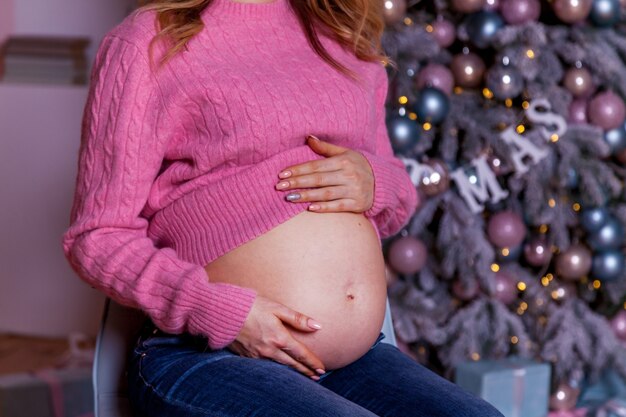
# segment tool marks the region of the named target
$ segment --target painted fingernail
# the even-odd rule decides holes
[[[319,141],[319,138],[315,137],[317,136],[312,135],[308,135],[308,138],[312,139],[316,141]]]
[[[290,176],[292,174],[291,171],[284,171],[280,173],[279,172],[279,177],[282,178],[286,178]]]
[[[319,381],[320,379],[320,377],[315,375],[311,375],[313,376],[310,376],[310,378],[316,381]]]
[[[313,210],[313,211],[321,209],[320,208],[320,206],[318,205],[313,204],[308,207],[310,209],[308,210]]]
[[[300,194],[296,193],[291,193],[286,196],[286,198],[287,200],[292,201],[300,199]]]
[[[315,329],[321,329],[321,324],[320,324],[314,320],[310,318],[309,318],[307,322],[308,326]]]
[[[315,370],[317,371],[316,372],[321,375],[325,373],[325,371],[323,369],[319,368]]]
[[[281,182],[279,183],[278,183],[276,187],[279,189],[286,188],[289,184],[289,182]]]

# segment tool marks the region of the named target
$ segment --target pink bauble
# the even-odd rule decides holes
[[[385,263],[385,274],[387,286],[390,287],[394,285],[398,280],[398,276],[397,275],[387,263]]]
[[[450,70],[445,66],[440,64],[432,63],[427,65],[419,72],[416,83],[418,89],[421,89],[425,87],[433,87],[438,89],[449,95],[451,94],[454,86],[454,78]]]
[[[500,11],[505,21],[510,24],[514,25],[521,24],[532,21],[536,21],[539,19],[541,11],[541,5],[539,0],[502,0],[500,7]]]
[[[545,238],[534,238],[527,243],[524,247],[524,255],[526,260],[530,265],[535,266],[542,266],[547,265],[550,261],[552,257],[552,253],[550,245]]]
[[[505,304],[510,304],[517,299],[518,292],[517,287],[517,280],[513,276],[506,272],[501,270],[495,274],[495,290],[494,297],[500,301]]]
[[[559,277],[566,280],[579,280],[590,272],[592,265],[592,255],[589,249],[585,246],[581,244],[573,244],[568,248],[556,257],[556,272]]]
[[[484,10],[492,11],[496,11],[499,10],[501,1],[499,0],[486,0],[485,3]]]
[[[492,215],[487,226],[487,233],[490,241],[497,247],[515,247],[522,243],[526,235],[527,230],[525,224],[517,213],[510,211],[504,211]]]
[[[383,13],[386,24],[394,24],[401,21],[405,17],[407,9],[407,5],[406,0],[385,0],[383,3]]]
[[[572,387],[567,384],[561,383],[557,388],[550,398],[549,403],[550,409],[554,411],[565,411],[574,409],[578,399],[581,390]]]
[[[457,11],[463,13],[471,13],[479,11],[485,6],[485,0],[452,0],[452,7]]]
[[[588,108],[588,118],[591,123],[605,130],[611,130],[621,126],[626,118],[626,106],[622,98],[613,92],[611,90],[597,94],[590,102]]]
[[[587,97],[591,95],[595,88],[591,73],[585,68],[578,68],[574,67],[567,70],[563,79],[563,85],[576,97]]]
[[[575,124],[583,124],[587,123],[587,111],[588,103],[586,99],[576,99],[571,102],[569,109],[569,117],[568,119],[570,123]]]
[[[474,88],[481,85],[486,68],[485,64],[479,56],[471,52],[466,54],[461,53],[454,56],[450,65],[454,77],[457,85],[464,88]]]
[[[479,285],[475,279],[466,279],[464,280],[456,279],[452,286],[452,291],[455,297],[459,299],[464,301],[468,301],[474,299],[478,295],[479,291]]]
[[[612,318],[610,323],[613,330],[617,338],[622,339],[620,340],[626,341],[626,310],[622,309]]]
[[[397,239],[390,245],[388,259],[389,265],[396,271],[403,274],[412,274],[418,272],[425,266],[427,259],[427,250],[426,246],[422,241],[411,236],[405,236]]]
[[[588,16],[591,10],[593,0],[554,0],[553,7],[555,13],[559,19],[566,23],[572,24],[584,21]]]
[[[448,20],[442,19],[438,19],[432,24],[433,28],[432,35],[438,45],[442,48],[447,48],[453,44],[456,38],[456,29],[453,23]]]

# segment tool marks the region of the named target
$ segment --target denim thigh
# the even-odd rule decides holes
[[[129,398],[135,416],[192,417],[198,416],[237,417],[241,416],[304,417],[375,416],[375,414],[337,394],[289,367],[266,359],[255,359],[242,357],[224,349],[211,351],[206,348],[206,340],[189,334],[171,335],[158,331],[152,333],[147,325],[130,354],[128,372]]]
[[[347,399],[364,407],[379,416],[410,417],[504,417],[501,413],[487,402],[437,374],[410,358],[393,345],[380,343],[358,360],[343,368],[336,370],[319,384]]]

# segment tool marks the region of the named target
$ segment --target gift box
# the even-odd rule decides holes
[[[92,381],[93,341],[81,334],[71,334],[68,339],[58,339],[8,334],[1,334],[0,339],[0,417],[86,417],[93,416],[93,385]]]
[[[484,399],[495,407],[506,417],[546,417],[548,410],[551,369],[549,365],[518,357],[510,357],[502,360],[486,360],[466,362],[458,365],[455,371],[455,381],[458,385]]]
[[[0,376],[0,417],[86,417],[93,414],[93,393],[91,377],[91,370],[87,368],[69,368],[67,369],[43,369],[36,371]]]
[[[577,408],[573,410],[554,411],[549,413],[547,417],[587,417],[588,415],[588,409],[586,408]]]
[[[613,369],[605,369],[597,380],[593,380],[587,379],[583,382],[580,395],[578,401],[577,406],[583,406],[594,407],[599,406],[614,398],[621,398],[626,400],[626,380],[618,373]]]

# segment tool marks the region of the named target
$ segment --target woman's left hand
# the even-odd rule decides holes
[[[311,189],[288,194],[286,198],[290,201],[303,202],[313,202],[308,209],[318,212],[364,212],[372,206],[374,195],[374,177],[373,172],[366,158],[359,152],[318,139],[313,136],[307,136],[307,144],[317,153],[328,157],[284,168],[279,174],[280,181],[276,185],[276,189],[282,191],[298,188],[309,188]],[[292,194],[300,195],[297,199],[288,197]],[[290,172],[290,175],[283,175],[284,172]],[[288,185],[281,187],[284,182]]]

